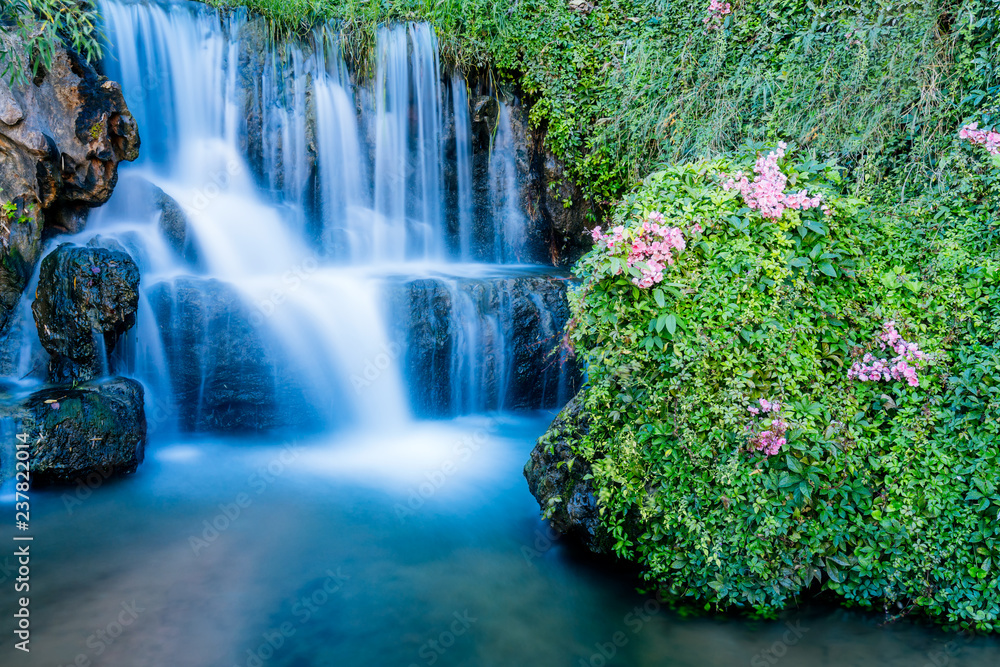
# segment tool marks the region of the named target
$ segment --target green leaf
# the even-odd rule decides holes
[[[672,335],[675,333],[677,325],[677,320],[674,314],[670,314],[666,316],[665,325],[668,332]]]
[[[829,262],[822,262],[818,267],[821,272],[831,277],[837,277],[837,272],[834,266]]]

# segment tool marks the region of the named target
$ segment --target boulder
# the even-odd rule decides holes
[[[573,453],[573,445],[589,432],[590,418],[583,405],[582,392],[567,404],[551,424],[549,429],[537,442],[523,471],[529,488],[552,527],[560,533],[576,538],[594,553],[611,553],[613,542],[610,535],[601,523],[592,481],[588,478],[592,471],[591,462]]]
[[[148,295],[161,335],[176,403],[179,427],[186,432],[259,432],[281,427],[310,425],[314,416],[297,389],[281,381],[277,369],[283,366],[276,346],[268,343],[261,313],[252,309],[233,286],[217,280],[184,276],[171,281],[154,285]]]
[[[6,77],[0,77],[0,203],[9,205],[0,212],[0,335],[7,330],[11,316],[39,258],[43,233],[78,232],[85,220],[87,208],[105,203],[116,184],[118,163],[138,157],[139,137],[135,121],[129,113],[118,85],[98,75],[79,55],[60,46],[54,51],[51,67],[23,85],[8,85]],[[0,48],[19,52],[25,62],[23,43],[12,33],[0,31]]]
[[[66,382],[92,379],[106,373],[107,356],[114,348],[119,337],[134,325],[139,298],[139,269],[130,256],[121,250],[62,244],[43,259],[32,309],[41,344],[50,353],[49,375],[52,382]]]
[[[73,483],[96,472],[105,478],[113,475],[133,473],[143,460],[146,437],[146,421],[144,411],[144,393],[142,385],[134,380],[121,377],[83,383],[75,386],[54,386],[35,392],[24,400],[0,409],[4,416],[12,419],[14,434],[25,434],[31,463],[31,478],[33,483]],[[9,469],[15,468],[10,460],[5,460],[2,467]],[[8,471],[3,477],[14,474]]]

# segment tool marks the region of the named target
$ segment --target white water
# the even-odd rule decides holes
[[[119,243],[135,257],[143,274],[138,324],[120,343],[108,372],[128,372],[147,384],[149,405],[172,403],[172,366],[180,363],[160,334],[183,325],[173,314],[167,322],[155,313],[154,292],[178,300],[174,282],[182,277],[207,296],[216,280],[237,290],[251,321],[282,360],[273,370],[274,382],[297,388],[326,427],[349,423],[375,428],[397,428],[411,420],[411,400],[432,377],[408,377],[403,367],[410,333],[400,348],[387,303],[386,280],[433,279],[450,304],[446,319],[431,335],[450,337],[445,413],[458,414],[504,408],[513,360],[509,300],[487,284],[522,273],[525,216],[521,210],[509,111],[502,103],[488,159],[488,204],[476,206],[468,90],[459,73],[443,73],[433,29],[423,23],[388,26],[378,31],[374,77],[361,87],[348,70],[333,27],[318,27],[309,39],[272,48],[242,10],[221,15],[203,5],[185,2],[100,2],[109,48],[104,70],[120,83],[144,141],[138,163],[122,166],[120,183],[110,204],[94,211],[84,233],[57,241]],[[150,203],[150,182],[179,203],[187,219],[185,258],[172,249],[159,229],[160,212]],[[39,374],[45,358],[30,323],[24,329],[19,372]],[[180,350],[200,371],[195,410],[200,416],[209,378],[210,340],[208,350]],[[452,185],[445,181],[445,149],[455,158]],[[470,263],[484,241],[493,264]],[[31,322],[27,298],[21,316]],[[539,321],[548,322],[552,314],[539,311]],[[489,239],[473,233],[485,226]],[[482,280],[482,290],[467,285]]]

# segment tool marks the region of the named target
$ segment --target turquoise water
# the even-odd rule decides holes
[[[771,623],[737,618],[683,618],[635,591],[637,580],[552,539],[519,472],[535,439],[544,429],[551,414],[530,417],[476,417],[443,422],[419,422],[399,433],[344,435],[335,440],[187,440],[153,443],[139,472],[125,479],[32,493],[31,654],[14,651],[9,612],[0,639],[3,665],[105,665],[109,667],[400,666],[518,666],[535,667],[797,665],[983,666],[1000,664],[1000,645],[994,638],[969,639],[905,620],[882,627],[882,618],[810,603]],[[3,542],[9,544],[14,507],[5,501]],[[12,587],[13,576],[0,556],[0,576]]]

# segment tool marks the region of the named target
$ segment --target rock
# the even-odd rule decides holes
[[[565,167],[544,144],[544,132],[532,129],[529,124],[527,111],[522,105],[513,105],[511,109],[511,121],[515,144],[518,148],[517,163],[522,179],[523,209],[528,212],[531,223],[529,234],[544,236],[553,264],[560,266],[571,266],[592,246],[587,220],[590,204],[584,198],[580,189],[568,175]]]
[[[495,96],[480,95],[471,100],[472,114],[472,123],[484,123],[487,131],[492,133],[495,129],[497,125],[497,119],[499,112],[499,103]]]
[[[315,416],[302,399],[298,389],[281,383],[276,369],[283,367],[276,346],[268,344],[261,326],[262,315],[247,305],[234,287],[220,281],[186,276],[154,285],[148,295],[160,330],[175,398],[179,427],[187,432],[259,432],[281,427],[310,425]]]
[[[566,167],[545,147],[545,129],[531,128],[527,110],[516,98],[505,101],[509,108],[517,172],[521,190],[521,209],[528,215],[527,248],[535,260],[549,260],[553,265],[567,267],[576,262],[592,245],[587,219],[592,204],[585,200],[579,187],[568,177]],[[477,219],[489,219],[489,151],[498,125],[499,105],[495,95],[479,95],[472,98],[472,108],[474,193]],[[491,228],[477,231],[476,243],[488,244]],[[489,89],[481,76],[473,82],[473,88]]]
[[[610,535],[601,523],[592,482],[588,477],[591,473],[591,462],[573,454],[573,445],[589,432],[590,418],[583,405],[582,392],[569,402],[554,420],[549,429],[537,442],[523,471],[529,488],[552,527],[560,533],[574,537],[595,553],[611,553],[613,543]]]
[[[152,192],[151,202],[160,212],[159,227],[171,248],[181,256],[190,259],[193,254],[193,246],[189,244],[188,233],[188,217],[178,202],[154,185],[150,184]]]
[[[552,408],[562,404],[573,392],[579,377],[575,366],[561,354],[550,354],[559,344],[569,314],[566,299],[566,279],[541,275],[485,278],[428,278],[389,285],[390,320],[397,323],[395,342],[402,347],[404,375],[421,380],[409,383],[411,404],[420,416],[444,416],[484,410]]]
[[[35,80],[19,85],[0,84],[0,203],[13,202],[13,214],[0,216],[0,335],[7,330],[11,314],[33,272],[40,255],[43,232],[79,231],[85,209],[105,203],[116,184],[118,164],[123,160],[133,160],[138,156],[139,140],[136,124],[127,108],[118,85],[102,77],[75,53],[60,46],[54,51],[51,67]],[[0,48],[18,51],[25,63],[24,46],[13,33],[0,31]]]
[[[28,434],[32,483],[73,483],[97,472],[102,479],[114,475],[133,473],[143,460],[146,437],[146,421],[143,408],[144,394],[142,385],[134,380],[125,378],[112,378],[72,386],[53,386],[34,393],[22,402],[0,409],[5,416],[13,419],[14,432]],[[9,461],[3,461],[4,467],[14,468]]]
[[[24,117],[24,112],[20,105],[14,97],[7,82],[5,77],[0,77],[0,122],[11,127],[21,121]]]
[[[296,64],[309,61],[314,55],[315,46],[308,40],[297,39],[285,41],[284,48],[272,48],[271,27],[262,16],[254,16],[240,27],[237,78],[242,98],[239,102],[246,120],[239,138],[241,147],[256,181],[263,189],[289,196],[294,204],[301,202],[307,213],[316,214],[320,187],[315,133],[316,113],[311,83]],[[284,125],[302,118],[304,134],[301,146],[294,141],[285,146],[289,135]]]
[[[66,382],[92,379],[101,375],[107,362],[107,356],[114,348],[119,337],[134,325],[139,297],[139,269],[129,255],[122,250],[62,244],[42,260],[37,291],[32,310],[42,346],[50,353],[49,375],[52,382]]]
[[[443,416],[453,413],[451,378],[454,343],[452,327],[452,294],[440,281],[433,279],[419,279],[394,287],[391,299],[392,321],[402,323],[395,338],[405,351],[403,367],[406,377],[423,379],[419,387],[410,381],[410,404],[415,413],[422,416]]]

